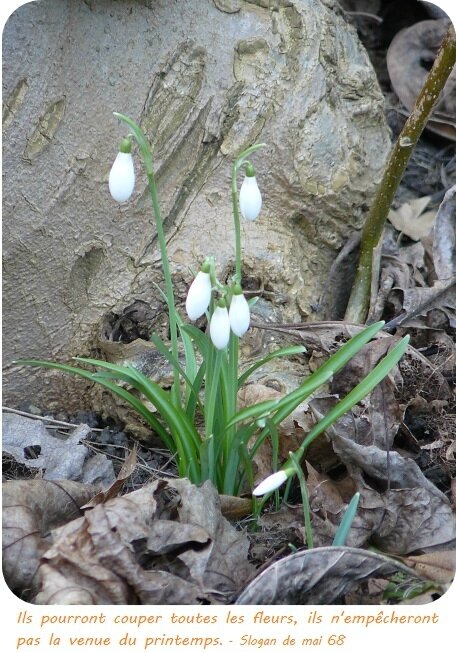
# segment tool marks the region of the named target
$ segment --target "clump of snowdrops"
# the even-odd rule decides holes
[[[109,176],[109,189],[114,200],[125,203],[131,196],[136,185],[131,141],[136,140],[146,173],[162,260],[164,288],[159,290],[166,301],[169,317],[170,342],[164,342],[154,333],[150,339],[173,368],[173,384],[168,391],[133,367],[117,365],[97,359],[75,358],[79,362],[95,367],[97,371],[49,361],[23,360],[22,363],[62,370],[98,383],[124,399],[145,421],[175,457],[179,474],[197,484],[210,479],[221,493],[236,495],[246,491],[265,498],[297,474],[305,498],[306,493],[300,462],[311,442],[367,395],[389,372],[402,356],[408,343],[408,337],[403,338],[363,380],[331,409],[307,434],[300,446],[280,469],[271,469],[273,473],[254,488],[254,458],[265,439],[271,439],[273,451],[278,451],[279,424],[298,406],[342,368],[383,327],[383,321],[368,326],[345,344],[296,389],[284,397],[238,409],[237,393],[257,369],[277,357],[300,354],[306,350],[301,346],[291,346],[275,350],[253,364],[241,374],[239,370],[239,340],[250,327],[250,306],[242,289],[241,218],[251,221],[259,217],[262,201],[254,167],[248,159],[264,145],[256,144],[243,151],[233,162],[231,184],[232,209],[235,235],[234,242],[235,270],[229,284],[223,284],[217,279],[215,258],[210,254],[206,257],[189,288],[186,301],[187,320],[177,310],[154,173],[152,151],[140,127],[126,115],[114,113],[131,131],[123,140]],[[202,330],[191,323],[206,315],[207,326]],[[238,193],[237,180],[242,171],[244,178]],[[148,409],[148,402],[155,406],[155,412]]]

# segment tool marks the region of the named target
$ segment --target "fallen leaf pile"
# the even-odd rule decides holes
[[[4,576],[10,587],[29,601],[39,604],[206,604],[230,602],[251,576],[252,568],[247,559],[249,544],[246,535],[236,530],[221,514],[219,496],[210,482],[198,487],[184,479],[165,481],[157,480],[132,493],[111,499],[84,510],[81,516],[78,508],[95,494],[91,487],[66,482],[56,483],[41,480],[7,482],[3,486]]]
[[[390,211],[389,219],[399,231],[416,241],[413,245],[403,244],[394,240],[392,232],[388,232],[384,243],[378,291],[371,301],[371,319],[380,318],[386,309],[394,316],[388,321],[391,328],[403,325],[407,327],[445,331],[456,330],[456,185],[448,190],[439,209],[431,221],[426,219],[426,229],[420,221],[419,210],[429,201],[427,197],[405,204],[397,211]]]

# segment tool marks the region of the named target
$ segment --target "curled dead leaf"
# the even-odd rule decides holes
[[[85,507],[88,508],[100,503],[105,502],[111,498],[115,497],[119,493],[125,482],[131,475],[135,469],[137,462],[137,448],[135,447],[129,454],[122,466],[120,470],[117,478],[107,489],[96,494],[92,499]]]
[[[393,288],[389,294],[388,300],[397,304],[396,312],[397,316],[388,323],[388,327],[395,328],[405,323],[409,327],[425,328],[427,327],[441,329],[456,328],[456,275],[444,281],[437,280],[432,287]]]
[[[220,497],[220,506],[222,514],[227,520],[239,520],[252,513],[252,499],[234,496],[225,495],[221,494]]]
[[[423,86],[441,43],[448,28],[449,23],[448,19],[422,21],[400,31],[395,37],[391,43],[387,53],[387,66],[392,85],[396,93],[408,111],[412,110],[419,93]],[[430,130],[450,140],[456,140],[456,70],[453,70],[449,78],[426,127]]]
[[[252,580],[237,599],[236,604],[313,605],[322,604],[332,604],[352,589],[358,583],[373,577],[387,577],[400,571],[407,576],[417,577],[408,567],[373,552],[345,547],[322,547],[298,552],[276,562]]]
[[[41,557],[51,545],[51,530],[80,516],[82,506],[97,492],[94,487],[67,480],[53,481],[37,479],[24,481],[11,481],[2,484],[2,529],[3,569],[5,581],[11,589],[26,599],[35,592],[37,575]]]

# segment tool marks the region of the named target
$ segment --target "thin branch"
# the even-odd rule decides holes
[[[406,122],[388,160],[377,194],[366,219],[362,233],[359,263],[345,316],[346,321],[363,323],[368,315],[371,286],[373,253],[380,241],[387,216],[394,197],[412,153],[434,107],[456,62],[456,36],[454,27],[450,26],[436,57],[433,66],[417,99],[413,110]]]

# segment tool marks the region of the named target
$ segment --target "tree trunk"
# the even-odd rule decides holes
[[[106,339],[129,341],[146,336],[151,327],[165,334],[166,311],[155,285],[163,280],[144,174],[136,157],[137,184],[131,202],[118,206],[109,196],[107,178],[125,129],[113,118],[112,111],[124,112],[140,123],[153,145],[161,206],[180,308],[193,271],[206,255],[216,255],[220,279],[231,274],[234,258],[230,195],[230,172],[233,159],[243,149],[258,141],[268,145],[251,157],[263,195],[263,210],[257,221],[243,224],[244,285],[262,296],[258,305],[275,319],[298,320],[310,317],[336,252],[362,223],[390,146],[380,90],[370,62],[354,31],[333,0],[229,0],[114,2],[103,0],[43,0],[20,7],[10,18],[4,30],[4,342],[5,364],[4,399],[11,407],[27,400],[47,408],[72,410],[93,405],[94,395],[81,380],[13,365],[12,360],[27,356],[66,361],[73,355],[99,354]]]

